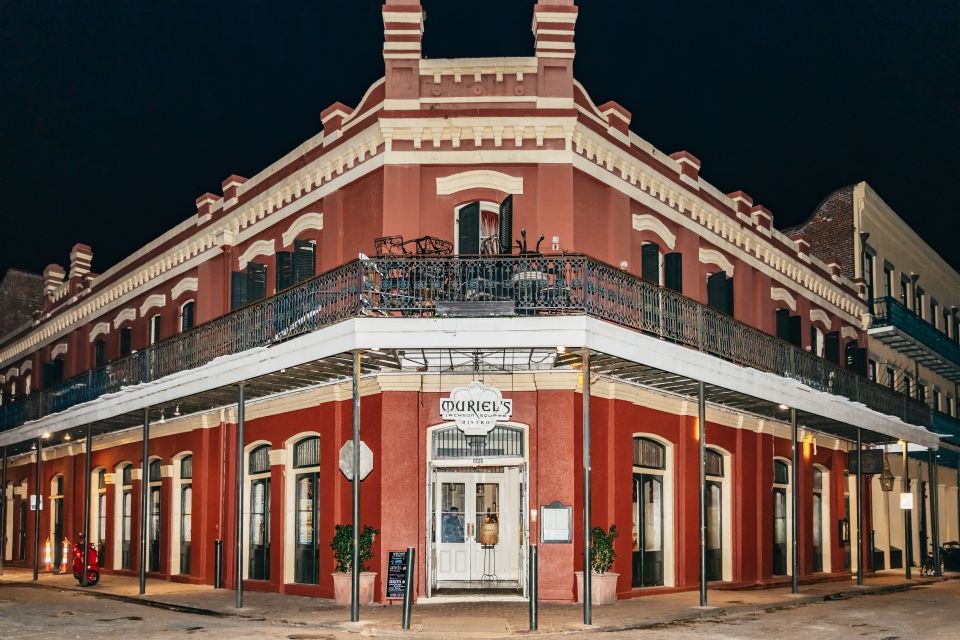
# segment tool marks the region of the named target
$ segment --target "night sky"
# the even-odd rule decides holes
[[[232,173],[250,177],[321,129],[319,112],[336,100],[355,106],[369,85],[382,76],[380,0],[274,2],[5,0],[0,3],[0,273],[13,266],[39,272],[50,262],[67,265],[69,248],[78,241],[93,245],[95,273],[104,270],[195,212],[194,199],[206,190],[219,193],[221,180]],[[598,104],[614,98],[633,113],[632,129],[666,153],[686,149],[702,159],[702,175],[724,192],[742,189],[773,211],[779,229],[802,222],[831,190],[864,179],[945,258],[960,269],[958,185],[960,162],[960,7],[956,0],[893,1],[681,2],[674,0],[580,0],[575,74]],[[530,26],[534,0],[423,0],[428,15],[423,54],[434,58],[534,54]]]

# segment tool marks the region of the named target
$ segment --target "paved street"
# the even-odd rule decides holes
[[[0,637],[11,640],[32,638],[97,639],[214,637],[302,640],[321,640],[357,637],[355,633],[310,625],[285,623],[275,618],[205,615],[186,613],[97,597],[79,592],[0,583]],[[703,622],[670,624],[651,629],[603,633],[603,637],[613,639],[642,638],[674,640],[766,639],[857,638],[879,640],[956,638],[955,608],[960,599],[960,580],[949,581],[886,595],[872,595],[775,610],[729,615]],[[429,637],[485,637],[478,627],[483,621],[475,618],[471,626],[460,631],[435,629],[433,633],[413,633]],[[400,635],[394,630],[366,629],[364,635]],[[585,632],[566,632],[565,638],[585,638],[597,635]],[[419,616],[430,617],[429,606],[414,611]]]

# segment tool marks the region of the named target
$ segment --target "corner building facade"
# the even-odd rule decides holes
[[[855,565],[857,530],[871,528],[869,491],[863,492],[864,521],[852,515],[848,458],[859,431],[866,447],[901,440],[936,449],[929,407],[866,379],[865,286],[774,227],[772,214],[743,191],[724,194],[700,177],[700,162],[689,152],[663,153],[629,130],[631,115],[614,101],[598,105],[572,75],[577,8],[571,0],[542,0],[534,6],[534,57],[428,60],[419,51],[425,18],[419,2],[387,0],[383,7],[385,72],[354,108],[336,102],[322,113],[323,130],[251,179],[230,175],[218,193],[201,195],[194,215],[106,272],[93,274],[91,247],[74,246],[69,270],[53,264],[44,271],[44,304],[35,321],[2,338],[0,440],[10,459],[5,483],[6,562],[31,564],[49,539],[54,567],[59,543],[83,530],[85,486],[90,479],[91,535],[100,548],[106,573],[146,573],[151,578],[214,583],[214,541],[223,541],[224,584],[252,589],[331,598],[334,526],[351,522],[351,484],[340,471],[341,447],[352,437],[356,388],[361,438],[373,454],[373,469],[361,484],[360,522],[378,528],[368,569],[377,573],[374,597],[385,601],[387,552],[416,546],[419,597],[461,587],[526,589],[528,547],[539,544],[541,599],[571,602],[583,560],[584,525],[617,527],[615,571],[619,598],[698,586],[700,469],[704,469],[706,579],[728,585],[778,584],[795,572],[804,579],[844,579]],[[512,400],[509,413],[486,419],[479,433],[471,416],[442,416],[443,399]],[[589,515],[584,519],[584,468],[591,468]],[[244,438],[238,442],[238,403],[243,403]],[[93,446],[89,476],[84,457],[87,433]],[[37,493],[45,499],[41,512],[28,508]],[[143,460],[144,421],[149,423],[148,456]]]

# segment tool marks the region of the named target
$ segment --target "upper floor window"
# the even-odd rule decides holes
[[[130,355],[132,351],[132,328],[128,326],[121,329],[119,336],[119,352],[121,357]]]
[[[941,400],[941,393],[939,389],[935,388],[934,387],[932,395],[932,406],[933,410],[938,412],[942,411]]]
[[[895,389],[895,368],[888,365],[886,369],[886,377],[887,385],[891,390]]]
[[[932,298],[930,300],[928,321],[936,328],[940,320],[939,315],[939,305],[936,299]]]
[[[891,297],[894,295],[893,290],[893,272],[894,268],[892,264],[888,263],[885,263],[884,268],[884,293],[885,297]]]
[[[900,301],[904,306],[910,308],[910,302],[911,302],[909,293],[910,279],[906,274],[901,273]]]
[[[644,242],[641,248],[641,277],[647,281],[657,285],[661,285],[661,257],[660,248],[658,244],[651,242]]]
[[[917,316],[922,319],[925,312],[925,292],[921,287],[917,287],[914,283],[914,309]]]
[[[267,265],[255,262],[249,262],[244,271],[233,272],[231,284],[231,310],[235,310],[262,299],[266,297]]]
[[[149,341],[150,345],[154,345],[161,340],[161,314],[156,314],[151,318],[149,328]]]
[[[508,218],[512,218],[512,198],[508,197],[499,205],[488,203],[472,202],[461,207],[457,213],[457,231],[455,236],[457,240],[457,253],[464,255],[496,255],[501,253],[499,244],[501,220],[507,225]]]
[[[728,277],[724,270],[713,274],[708,274],[707,279],[707,305],[730,316],[734,316],[734,281],[733,277]]]
[[[106,363],[106,342],[102,337],[94,343],[94,366],[98,368],[104,366]]]
[[[183,305],[181,310],[180,325],[181,331],[187,331],[191,329],[195,326],[195,301],[190,301]]]
[[[946,307],[944,307],[942,313],[943,317],[942,320],[943,324],[942,327],[943,331],[946,336],[951,337],[953,334],[951,323],[951,317],[950,310]]]
[[[778,309],[776,312],[776,336],[798,347],[801,347],[802,337],[802,320],[800,316],[791,315],[790,309]]]
[[[293,252],[285,251],[276,252],[276,291],[284,290],[315,275],[316,253],[316,246],[314,242],[305,240],[294,240],[294,248]]]
[[[870,250],[864,248],[863,255],[863,276],[866,288],[867,300],[872,311],[874,296],[874,263],[875,259]]]
[[[56,359],[44,365],[43,383],[44,389],[61,383],[64,378],[64,362],[62,357],[57,357]]]

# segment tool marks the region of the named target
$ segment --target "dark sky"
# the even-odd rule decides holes
[[[232,173],[251,176],[321,129],[319,113],[337,99],[354,106],[368,86],[382,75],[380,0],[243,1],[1,0],[0,9],[0,274],[10,265],[39,272],[49,262],[67,263],[70,246],[79,241],[94,248],[94,271],[100,272],[195,212],[194,199]],[[575,73],[598,104],[614,98],[633,113],[633,130],[665,152],[687,149],[703,160],[702,176],[725,192],[742,189],[773,210],[780,229],[800,222],[833,189],[864,179],[953,265],[960,268],[958,185],[960,174],[960,13],[956,0],[893,1],[681,2],[674,0],[580,0]],[[423,0],[428,16],[423,53],[429,57],[533,55],[532,0]]]

